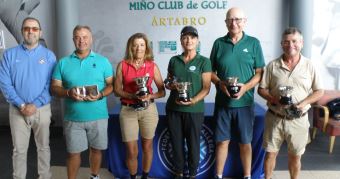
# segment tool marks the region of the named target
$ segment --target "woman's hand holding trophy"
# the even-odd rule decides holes
[[[168,78],[164,80],[165,87],[168,89],[173,90],[177,90],[178,94],[177,98],[176,103],[182,105],[193,105],[198,102],[195,99],[191,98],[190,99],[189,89],[192,84],[191,82],[178,82],[178,79],[174,76],[169,76]]]

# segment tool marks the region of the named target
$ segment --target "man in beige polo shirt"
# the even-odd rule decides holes
[[[319,74],[310,60],[305,57],[300,53],[303,46],[303,37],[299,29],[291,27],[283,31],[281,43],[283,53],[279,58],[272,61],[267,65],[258,89],[258,94],[267,100],[268,109],[266,116],[263,147],[265,148],[266,152],[264,168],[265,168],[265,178],[268,179],[272,177],[272,173],[275,167],[276,158],[281,145],[285,140],[288,145],[288,167],[292,179],[297,179],[301,166],[301,156],[304,152],[308,139],[309,131],[309,124],[307,112],[310,107],[310,104],[318,100],[323,94],[322,85],[320,81]],[[292,87],[291,96],[286,97],[291,100],[291,103],[282,99],[279,88],[288,86]]]

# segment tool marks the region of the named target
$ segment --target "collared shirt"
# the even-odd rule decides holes
[[[270,62],[266,67],[261,81],[259,87],[266,89],[268,89],[270,94],[275,97],[280,98],[279,86],[293,86],[292,97],[293,103],[298,103],[300,102],[310,95],[313,91],[322,89],[323,86],[320,80],[320,76],[318,72],[312,62],[312,61],[301,55],[300,60],[293,70],[290,71],[283,61],[282,56]],[[283,109],[277,106],[267,103],[269,108],[277,113],[284,114]],[[308,105],[303,109],[303,113],[307,111],[311,107]]]
[[[202,90],[203,84],[202,78],[202,74],[206,72],[211,72],[211,63],[209,59],[199,54],[198,54],[191,60],[187,63],[185,63],[183,58],[183,54],[174,56],[170,59],[168,67],[168,73],[176,77],[178,82],[191,82],[188,91],[190,99],[195,96]],[[185,112],[204,112],[204,100],[200,100],[194,105],[177,105],[176,101],[178,94],[177,90],[171,90],[171,92],[167,102],[166,108],[174,111]]]
[[[218,79],[225,80],[229,77],[239,77],[239,83],[246,83],[251,80],[254,75],[257,68],[263,68],[265,65],[262,49],[259,40],[253,37],[247,35],[243,32],[242,38],[234,45],[228,33],[226,36],[218,38],[214,43],[211,53],[210,58],[212,66],[212,71],[217,73]],[[254,88],[248,91],[239,99],[233,99],[228,97],[217,87],[215,102],[216,106],[233,107],[240,107],[249,106],[253,105],[254,101]]]
[[[85,59],[81,59],[74,53],[61,59],[56,66],[51,79],[62,81],[63,87],[69,89],[74,87],[78,87],[90,85],[97,85],[99,91],[102,91],[105,87],[107,78],[113,77],[113,69],[111,64],[107,58],[100,55],[91,51],[91,52]],[[106,100],[105,96],[102,100],[90,101],[76,101],[72,99],[68,98],[65,99],[65,114],[64,119],[71,121],[91,121],[101,119],[108,119],[108,113]]]
[[[136,69],[133,65],[129,63],[125,59],[121,61],[122,67],[122,72],[123,90],[129,93],[135,94],[138,90],[138,86],[136,85],[135,78],[140,77],[148,76],[150,78],[148,78],[146,86],[150,94],[153,94],[152,86],[151,86],[154,80],[154,71],[155,65],[154,61],[149,60],[145,60],[143,65],[140,68]],[[121,97],[121,102],[127,103],[130,104],[137,103],[137,101],[132,99],[122,98]]]
[[[40,45],[33,49],[28,49],[22,44],[15,47],[9,49],[4,52],[3,57],[0,63],[0,87],[4,96],[8,102],[15,106],[19,107],[23,104],[31,104],[33,103],[36,107],[40,107],[50,102],[51,98],[49,91],[51,76],[54,67],[56,62],[56,58],[53,52],[46,48]]]

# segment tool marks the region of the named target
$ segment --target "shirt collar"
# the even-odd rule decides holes
[[[84,60],[90,57],[95,57],[95,53],[91,50],[89,54],[86,58],[82,59]],[[80,59],[77,55],[75,50],[71,55],[72,58],[75,58]]]
[[[199,57],[200,55],[197,51],[195,57],[189,62],[193,61]],[[184,60],[183,61],[184,51],[180,56],[179,54],[179,57],[183,62]]]
[[[230,37],[230,33],[229,32],[224,36],[224,40],[227,42],[232,42],[231,38]],[[245,40],[248,36],[246,35],[244,31],[242,31],[242,35],[243,33],[242,37],[238,42],[238,43]]]
[[[40,48],[41,45],[39,43],[35,48],[31,49],[29,49],[25,46],[26,45],[22,43],[21,46],[23,49],[23,50],[28,51],[35,51],[39,48]]]
[[[301,63],[302,64],[305,60],[305,58],[300,52],[300,59],[298,63],[296,64],[295,68],[299,67]],[[284,64],[283,55],[281,55],[280,60],[280,67],[284,68],[285,67],[287,66]]]

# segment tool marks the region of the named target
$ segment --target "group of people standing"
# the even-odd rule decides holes
[[[22,44],[6,50],[0,63],[0,87],[4,96],[10,104],[10,123],[13,145],[13,178],[22,179],[26,177],[27,152],[31,130],[33,129],[38,155],[38,178],[51,179],[50,166],[49,129],[51,113],[50,100],[51,94],[65,99],[64,121],[63,126],[68,155],[67,160],[67,174],[69,179],[75,179],[81,163],[81,153],[89,148],[89,155],[91,179],[98,179],[102,158],[102,150],[107,149],[107,125],[108,113],[106,97],[113,92],[119,97],[122,105],[119,117],[122,139],[126,148],[126,165],[132,179],[137,178],[138,152],[138,139],[140,134],[142,146],[142,179],[148,178],[153,156],[153,139],[158,122],[158,113],[154,99],[165,97],[165,88],[171,91],[166,104],[166,116],[173,149],[175,172],[173,178],[196,178],[199,163],[200,147],[200,133],[204,117],[204,97],[209,93],[212,82],[216,87],[216,93],[214,117],[216,124],[215,134],[216,146],[216,179],[222,178],[224,166],[228,155],[228,146],[231,139],[239,143],[244,179],[251,179],[252,139],[254,119],[254,87],[260,83],[258,90],[259,94],[268,101],[263,144],[266,151],[265,166],[265,179],[271,178],[275,165],[276,156],[283,141],[288,142],[288,165],[292,179],[297,179],[301,165],[300,160],[308,140],[308,131],[309,125],[306,113],[312,103],[324,95],[316,68],[300,53],[303,46],[302,33],[296,28],[289,28],[284,31],[281,42],[283,53],[278,59],[272,61],[266,67],[259,40],[243,32],[247,19],[243,11],[238,8],[232,8],[227,11],[225,22],[228,30],[228,34],[217,39],[212,48],[210,59],[199,54],[196,50],[199,42],[198,30],[191,26],[184,27],[179,35],[183,53],[172,57],[169,61],[167,79],[177,79],[170,83],[164,84],[159,68],[155,63],[148,38],[142,33],[133,34],[128,40],[124,59],[118,65],[115,72],[107,58],[92,51],[92,32],[88,26],[75,26],[73,33],[73,41],[76,49],[72,54],[57,61],[53,53],[38,43],[42,32],[39,20],[29,17],[23,21],[21,30],[24,40]],[[278,88],[283,85],[294,86],[293,98],[295,107],[303,112],[295,118],[289,118],[281,104]],[[190,82],[189,91],[189,100],[178,100],[178,82]],[[239,77],[239,91],[232,95],[228,92],[225,80],[229,77]],[[146,93],[140,96],[135,78],[146,76],[148,80],[145,85]],[[96,86],[97,92],[84,92],[86,86]],[[183,176],[184,165],[188,164],[189,176]],[[188,149],[188,156],[186,161],[184,151],[185,144]],[[157,91],[150,86],[154,83]]]

